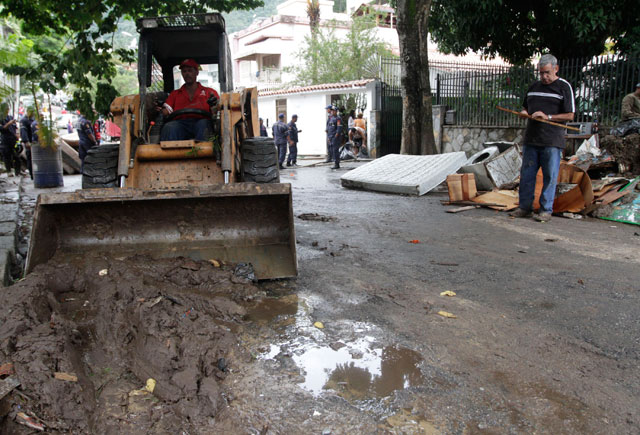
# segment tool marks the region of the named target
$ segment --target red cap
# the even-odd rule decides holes
[[[200,65],[193,59],[184,59],[186,60],[182,61],[179,68],[181,69],[186,66],[187,67],[192,67],[197,69],[198,71],[200,67]]]

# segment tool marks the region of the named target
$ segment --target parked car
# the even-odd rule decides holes
[[[63,114],[56,117],[56,127],[59,129],[67,129],[67,126],[69,122],[70,121],[74,129],[75,129],[75,124],[78,118],[78,116],[74,114],[70,114],[66,113],[68,114]]]

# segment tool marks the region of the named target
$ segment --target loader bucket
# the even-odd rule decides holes
[[[112,257],[123,257],[139,254],[148,255],[153,258],[182,256],[200,260],[216,259],[231,262],[252,263],[257,279],[293,277],[297,275],[297,265],[290,184],[269,184],[236,183],[163,191],[145,191],[138,189],[89,189],[68,193],[40,194],[36,206],[26,268],[26,273],[30,273],[38,264],[48,262],[52,257],[61,258],[92,255],[106,255]]]

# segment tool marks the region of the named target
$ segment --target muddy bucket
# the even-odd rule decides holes
[[[115,257],[142,254],[153,258],[188,257],[198,260],[219,260],[252,263],[257,279],[293,277],[297,275],[297,265],[290,184],[269,184],[238,183],[168,191],[145,191],[138,189],[87,189],[69,193],[41,194],[36,205],[31,239],[25,273],[30,273],[34,267],[55,257],[55,261],[72,261],[73,256],[104,255]]]

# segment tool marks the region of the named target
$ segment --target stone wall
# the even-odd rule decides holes
[[[442,152],[445,153],[459,151],[465,151],[468,157],[483,149],[483,143],[488,142],[504,141],[511,142],[521,142],[524,132],[524,128],[516,127],[495,127],[471,126],[443,125],[442,130]]]

